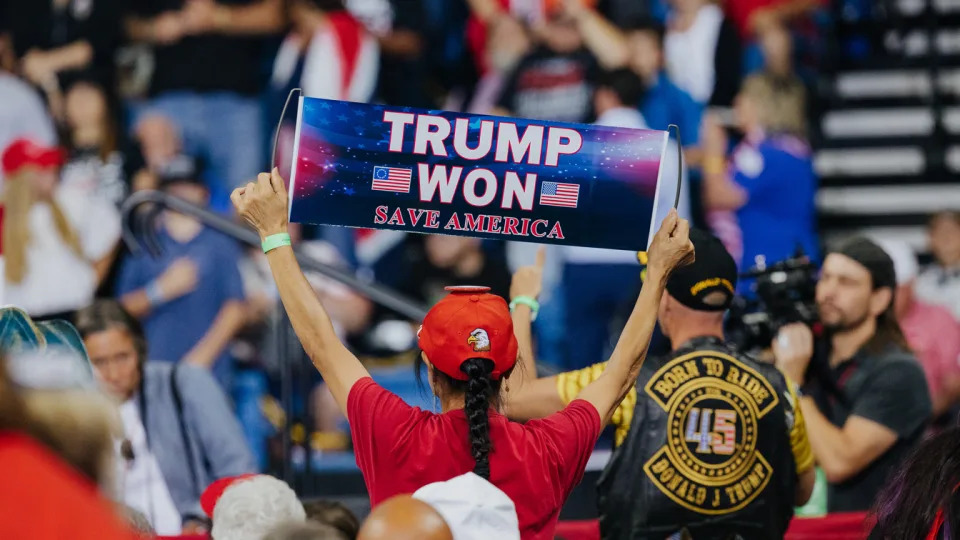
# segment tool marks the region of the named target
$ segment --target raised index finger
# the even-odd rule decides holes
[[[538,269],[543,269],[545,265],[546,253],[546,247],[542,245],[538,248],[536,255],[535,264]]]

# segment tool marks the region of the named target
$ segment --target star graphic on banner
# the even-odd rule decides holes
[[[349,121],[349,119],[346,115],[342,114],[341,114],[337,116],[337,119],[341,121],[341,122],[345,122]]]
[[[325,101],[322,101],[319,105],[320,108],[329,110],[331,108],[331,104]]]
[[[359,117],[362,117],[366,115],[366,111],[360,108],[357,108],[353,110],[353,114]]]
[[[471,120],[469,124],[469,128],[474,129],[479,129],[481,124],[481,118],[477,117],[476,117]]]
[[[360,143],[356,146],[360,149],[364,149],[366,148],[365,144],[361,143]]]
[[[351,195],[355,194],[355,190],[349,187],[345,187],[347,188],[344,188],[344,193],[347,195]]]
[[[374,104],[373,109],[380,111],[384,110],[384,107],[381,105],[375,105]]]

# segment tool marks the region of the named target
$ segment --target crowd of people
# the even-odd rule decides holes
[[[296,248],[327,264],[388,287],[428,308],[452,301],[445,287],[482,285],[509,304],[522,370],[499,366],[484,395],[507,416],[485,416],[487,400],[471,399],[470,372],[487,375],[485,364],[444,366],[413,321],[318,273],[275,283],[277,256],[250,249],[190,217],[167,209],[156,223],[160,257],[130,252],[121,241],[120,207],[131,193],[157,189],[203,208],[236,216],[237,189],[290,158],[292,129],[280,127],[278,165],[268,155],[283,101],[293,87],[313,97],[643,129],[679,127],[684,165],[679,217],[690,222],[696,253],[710,253],[711,267],[680,270],[651,309],[650,361],[628,381],[617,403],[593,404],[602,425],[613,424],[617,457],[601,481],[601,523],[606,538],[630,537],[622,515],[642,516],[644,531],[665,531],[697,514],[702,501],[661,508],[647,502],[678,488],[652,458],[664,441],[645,439],[675,412],[646,389],[670,361],[700,350],[731,357],[725,368],[758,374],[778,403],[754,418],[758,432],[787,421],[786,441],[757,443],[773,473],[778,499],[742,493],[726,506],[733,513],[757,498],[785,511],[809,498],[816,466],[824,473],[829,511],[867,511],[924,436],[955,425],[960,397],[960,211],[931,209],[928,233],[932,262],[924,267],[911,247],[885,238],[859,238],[826,247],[817,232],[812,149],[816,52],[824,30],[814,22],[824,7],[811,0],[177,0],[122,2],[112,0],[0,0],[0,193],[2,197],[2,304],[19,307],[16,318],[42,336],[62,319],[74,323],[93,374],[109,400],[120,404],[115,418],[91,413],[89,454],[84,457],[49,431],[12,421],[6,429],[28,433],[135,511],[160,535],[205,530],[216,512],[202,506],[204,490],[217,480],[264,472],[279,457],[267,443],[276,430],[276,321],[283,321],[281,300],[310,360],[319,368],[309,394],[295,396],[314,449],[354,451],[374,504],[471,470],[516,505],[513,517],[523,538],[545,534],[598,439],[589,408],[565,431],[542,431],[568,439],[552,462],[543,448],[513,455],[522,468],[473,437],[475,430],[511,433],[507,417],[529,423],[570,410],[594,381],[608,381],[624,353],[619,335],[644,336],[633,316],[644,294],[635,252],[482,240],[474,238],[283,224]],[[786,324],[774,338],[762,362],[727,348],[722,327],[733,296],[755,294],[738,273],[792,257],[799,250],[821,268],[815,299],[819,325]],[[440,413],[462,408],[472,448],[452,464],[438,458],[400,473],[409,462],[373,449],[399,435],[380,430],[412,423],[403,402]],[[11,388],[39,386],[39,393],[90,390],[82,372],[50,384],[10,357]],[[534,496],[506,480],[548,477],[555,493],[536,509],[519,500]],[[706,434],[699,453],[713,447],[722,408],[695,408],[704,427],[688,428],[690,438]],[[331,358],[360,357],[373,381],[353,372],[349,384],[324,363]],[[68,424],[66,407],[37,409],[35,425]],[[304,335],[305,320],[330,322],[324,344]],[[45,462],[53,460],[28,440],[16,439],[17,450]],[[323,307],[289,305],[292,284]],[[351,409],[350,398],[361,391],[381,408]],[[782,532],[790,516],[773,511],[764,528]],[[0,415],[14,420],[25,405],[15,394]],[[442,503],[425,499],[444,523],[456,529]],[[416,502],[402,501],[392,512],[419,517]],[[688,291],[708,278],[731,285]],[[427,377],[433,393],[418,391],[414,375]],[[121,474],[100,463],[106,446]],[[438,437],[444,426],[428,426],[422,438]],[[623,485],[640,476],[663,485]],[[282,521],[307,519],[288,507]],[[537,379],[537,365],[557,374]],[[881,511],[880,525],[898,527]]]

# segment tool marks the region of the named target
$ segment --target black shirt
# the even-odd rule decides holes
[[[200,92],[210,92],[227,91],[251,96],[259,93],[263,79],[260,70],[264,40],[259,37],[242,37],[208,34],[186,37],[173,44],[154,46],[155,65],[150,92],[154,96],[165,92],[181,90]],[[150,19],[168,11],[181,9],[186,0],[131,0],[131,15]],[[234,6],[252,4],[257,0],[217,0],[218,4]]]
[[[871,354],[861,350],[851,359],[833,368],[830,373],[833,381],[842,393],[841,397],[828,396],[822,387],[814,386],[810,391],[820,410],[835,426],[842,427],[850,416],[859,416],[880,424],[895,432],[899,437],[892,447],[857,475],[839,484],[829,484],[827,502],[829,512],[864,511],[872,506],[876,496],[885,486],[889,476],[898,466],[921,437],[932,410],[928,387],[922,370],[912,353],[891,345],[880,354]]]
[[[482,265],[476,273],[471,275],[458,275],[451,269],[439,268],[430,263],[423,251],[415,249],[410,255],[411,263],[408,276],[398,288],[400,292],[428,307],[432,306],[449,293],[444,288],[450,286],[474,285],[490,287],[490,293],[501,296],[508,301],[511,276],[505,264],[485,253]]]
[[[93,50],[93,59],[89,66],[80,70],[91,75],[107,88],[111,87],[113,77],[114,55],[122,37],[120,19],[122,8],[119,0],[72,0],[63,8],[55,9],[52,0],[23,0],[6,3],[0,15],[4,25],[12,34],[16,54],[20,58],[32,49],[48,50],[68,45],[81,40],[89,43]],[[69,80],[75,71],[60,73],[61,78]]]
[[[596,59],[585,49],[566,54],[556,53],[545,47],[539,47],[522,59],[507,81],[497,105],[508,110],[517,117],[534,119],[583,123],[589,121],[593,115],[592,106],[593,82],[598,71]]]

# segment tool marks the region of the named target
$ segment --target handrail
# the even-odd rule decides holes
[[[134,193],[125,200],[121,208],[123,220],[123,240],[135,255],[144,249],[156,258],[162,250],[157,239],[155,222],[161,206],[193,217],[202,223],[245,244],[260,248],[260,239],[256,232],[222,215],[160,191],[147,190]],[[372,301],[415,321],[422,321],[427,311],[424,306],[384,286],[362,281],[351,274],[318,261],[294,248],[297,259],[305,270],[314,271],[339,282],[367,297]],[[157,205],[153,208],[137,209],[146,204]]]

